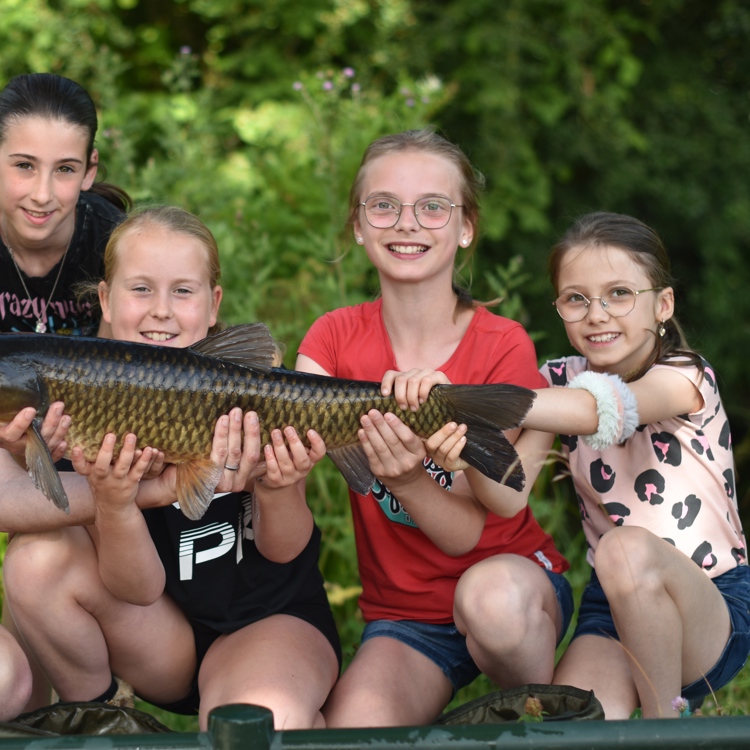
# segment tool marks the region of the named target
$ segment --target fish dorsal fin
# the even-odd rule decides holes
[[[213,498],[215,488],[222,476],[222,469],[208,458],[177,464],[176,493],[181,510],[186,517],[192,520],[199,520],[204,514]]]
[[[58,508],[69,514],[69,501],[47,445],[40,433],[41,418],[35,418],[27,431],[26,452],[26,460],[28,472],[37,488]]]
[[[277,352],[277,346],[267,326],[263,323],[253,323],[233,326],[205,338],[189,347],[191,351],[222,360],[244,367],[266,372],[272,369]]]
[[[351,488],[361,495],[367,495],[372,488],[375,478],[370,468],[368,460],[361,444],[357,443],[328,451],[328,455],[337,467]]]

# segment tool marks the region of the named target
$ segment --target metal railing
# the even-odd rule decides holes
[[[748,750],[750,746],[750,716],[693,718],[681,720],[589,721],[524,722],[487,725],[431,726],[367,729],[347,729],[274,731],[272,713],[264,708],[246,705],[230,705],[217,708],[210,714],[208,732],[155,734],[0,738],[0,750],[126,750],[346,750],[607,750],[612,747],[621,750],[690,750],[702,748],[709,750]]]

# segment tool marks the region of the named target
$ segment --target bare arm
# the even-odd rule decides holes
[[[142,606],[154,603],[163,592],[166,579],[163,566],[150,535],[145,519],[135,500],[140,480],[148,470],[155,454],[151,448],[136,451],[136,435],[126,435],[119,457],[113,463],[113,453],[116,441],[115,434],[107,434],[94,462],[86,461],[80,448],[73,449],[72,462],[77,472],[86,477],[92,492],[95,508],[95,520],[90,532],[97,549],[99,569],[102,580],[111,593],[120,600]]]
[[[313,517],[305,498],[305,478],[315,464],[325,456],[326,450],[323,440],[312,429],[306,433],[312,448],[306,448],[293,428],[287,427],[284,431],[272,430],[272,444],[264,447],[266,474],[255,481],[253,501],[253,527],[257,549],[267,558],[278,563],[289,562],[300,554],[309,541],[313,527]]]

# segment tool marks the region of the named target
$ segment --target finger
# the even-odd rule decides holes
[[[243,416],[241,408],[233,408],[229,414],[229,421],[227,443],[227,455],[225,461],[225,466],[234,467],[238,467],[239,470],[242,454],[242,438]]]
[[[459,425],[455,422],[449,422],[432,435],[425,441],[425,447],[428,453],[433,456],[443,452],[443,446],[446,440],[457,433],[460,435],[466,433],[466,425]]]
[[[324,440],[316,431],[311,429],[307,431],[307,436],[310,443],[309,455],[312,462],[315,463],[319,462],[326,454],[327,450]]]
[[[88,476],[91,472],[93,465],[85,460],[83,450],[79,447],[74,447],[71,452],[71,462],[75,471],[82,476]]]
[[[117,478],[121,479],[128,475],[134,463],[143,458],[143,451],[137,450],[137,437],[132,433],[127,433],[123,440],[120,452],[111,469],[112,475]],[[115,441],[113,439],[112,444],[113,450]],[[112,438],[116,437],[112,434]]]
[[[129,471],[129,477],[136,481],[140,481],[152,465],[156,452],[155,450],[148,446],[146,446],[136,457]]]
[[[391,446],[395,446],[398,443],[402,444],[408,448],[411,452],[423,452],[424,448],[423,442],[399,417],[389,412],[382,416],[384,422],[390,430],[390,434],[386,434],[386,438]]]
[[[307,474],[312,467],[313,463],[310,458],[308,450],[293,427],[289,426],[284,429],[284,433],[293,465],[294,469],[301,474]]]
[[[160,476],[165,469],[166,461],[166,457],[164,452],[159,450],[153,449],[152,458],[148,469],[142,478],[145,479],[151,479]]]
[[[394,386],[394,382],[396,378],[399,374],[399,372],[394,370],[388,370],[384,375],[381,382],[381,394],[384,396],[389,396],[393,390]]]
[[[229,415],[222,415],[217,421],[215,426],[210,457],[213,462],[219,466],[223,467],[226,463],[228,452]]]
[[[112,432],[105,435],[94,463],[93,472],[94,476],[106,476],[109,474],[116,441],[116,437]]]
[[[10,443],[19,441],[26,433],[36,415],[36,410],[31,407],[27,407],[18,412],[11,421],[0,430],[0,437],[2,441]]]

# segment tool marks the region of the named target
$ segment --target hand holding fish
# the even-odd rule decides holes
[[[443,372],[430,369],[415,369],[403,372],[392,370],[386,371],[381,382],[381,392],[383,396],[393,395],[400,408],[416,412],[421,404],[425,403],[433,386],[439,384],[447,384],[451,382]]]
[[[56,402],[51,404],[41,423],[40,432],[49,449],[54,462],[62,458],[67,448],[64,438],[71,423],[70,417],[64,414],[64,406],[62,402]],[[23,409],[8,423],[0,427],[0,447],[15,455],[23,456],[26,450],[27,432],[37,417],[37,412],[32,406]]]
[[[359,432],[359,437],[373,473],[376,476],[385,480],[397,480],[401,483],[408,483],[424,474],[423,461],[427,454],[422,440],[394,414],[390,413],[383,414],[376,410],[371,410],[359,420],[362,428]]]
[[[271,435],[272,444],[264,446],[264,452],[266,468],[266,475],[256,484],[260,484],[271,489],[279,489],[296,485],[300,480],[304,479],[316,463],[320,461],[326,454],[326,447],[322,438],[313,430],[308,431],[307,435],[311,448],[306,448],[293,427],[286,427],[283,431],[276,429],[272,430]]]
[[[113,433],[108,433],[104,438],[102,445],[94,461],[90,462],[85,459],[83,450],[79,447],[74,447],[70,456],[75,471],[87,478],[95,502],[97,519],[101,513],[129,513],[134,510],[140,513],[135,502],[139,483],[149,470],[156,459],[157,451],[148,446],[143,449],[136,449],[137,437],[131,433],[125,436],[119,456],[113,460],[114,452],[117,440]]]
[[[210,459],[223,470],[215,491],[219,492],[238,492],[246,489],[250,481],[264,474],[266,470],[265,463],[261,459],[261,436],[258,416],[253,410],[243,415],[241,408],[234,408],[228,414],[219,418],[215,428]]]
[[[471,466],[460,457],[461,452],[466,444],[467,425],[450,422],[431,436],[425,442],[426,453],[431,456],[434,462],[446,470],[454,472],[465,470]]]

